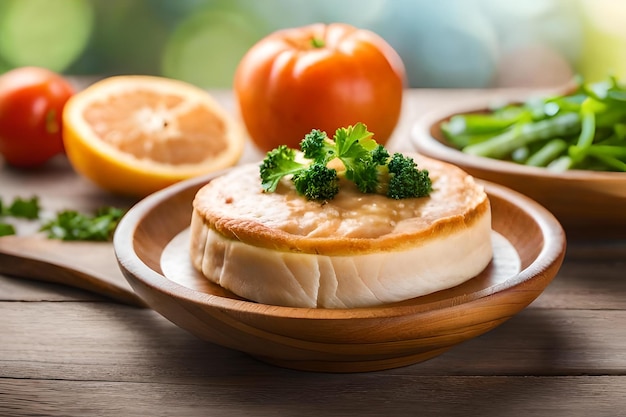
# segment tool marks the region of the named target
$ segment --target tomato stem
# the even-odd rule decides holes
[[[311,45],[315,48],[321,48],[325,46],[325,44],[324,40],[316,37],[313,37],[311,40]]]

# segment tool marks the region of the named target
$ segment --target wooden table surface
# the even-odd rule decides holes
[[[456,347],[429,361],[394,370],[355,374],[329,374],[294,371],[271,366],[234,351],[199,340],[152,311],[117,303],[98,295],[59,285],[0,275],[0,416],[295,416],[566,416],[605,417],[626,416],[626,242],[568,242],[568,251],[562,269],[547,290],[525,310],[491,332]],[[39,195],[43,208],[52,211],[68,208],[87,210],[106,204],[129,205],[134,202],[107,194],[75,174],[62,156],[38,172],[18,172],[0,164],[0,196],[5,202],[16,196]],[[520,96],[521,91],[411,90],[407,94],[401,121],[389,146],[395,150],[411,149],[409,135],[414,120],[426,111],[446,105]],[[229,91],[217,91],[213,94],[232,110],[234,101]],[[255,160],[261,156],[249,146],[242,161]],[[20,225],[20,234],[30,226]]]

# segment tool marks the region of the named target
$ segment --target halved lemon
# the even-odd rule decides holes
[[[66,103],[63,114],[63,126],[64,142],[68,159],[75,170],[106,190],[119,194],[142,197],[182,180],[216,171],[235,165],[241,157],[246,139],[243,129],[239,122],[218,103],[209,92],[186,82],[155,76],[131,75],[110,77],[95,83],[77,93]]]

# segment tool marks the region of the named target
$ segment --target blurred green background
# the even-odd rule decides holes
[[[258,40],[274,30],[317,22],[341,21],[377,32],[399,52],[406,66],[410,87],[458,87],[473,88],[531,86],[551,86],[567,82],[575,74],[583,75],[587,81],[600,80],[611,74],[621,77],[626,73],[626,1],[622,0],[429,0],[0,0],[0,72],[19,66],[35,65],[72,75],[152,74],[185,80],[205,88],[230,88],[237,64],[245,52]]]

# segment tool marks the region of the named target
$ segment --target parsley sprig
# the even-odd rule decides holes
[[[19,218],[31,220],[38,219],[40,211],[39,199],[36,196],[29,199],[25,199],[17,196],[9,205],[4,204],[0,198],[0,218],[9,217]],[[8,222],[0,221],[0,236],[12,235],[16,233],[14,225]]]
[[[427,170],[418,169],[417,164],[411,157],[398,153],[391,154],[373,139],[373,135],[362,122],[348,127],[337,129],[332,139],[324,132],[314,129],[300,141],[300,151],[282,145],[268,152],[260,166],[261,186],[265,192],[275,192],[282,178],[289,176],[299,194],[310,200],[325,202],[334,198],[339,191],[341,177],[353,182],[361,193],[378,193],[394,199],[425,197],[432,191],[432,183]],[[331,166],[332,161],[339,161],[335,166]]]
[[[44,221],[39,231],[44,232],[48,238],[69,241],[108,241],[112,239],[115,230],[120,220],[125,213],[123,209],[107,206],[102,206],[93,214],[86,214],[73,210],[64,210],[57,213],[54,218]],[[9,205],[5,205],[0,198],[0,218],[5,217],[20,218],[30,220],[42,220],[40,216],[41,209],[38,197],[27,199],[17,197]],[[0,236],[12,235],[17,234],[14,225],[0,220]]]
[[[25,199],[20,197],[15,198],[9,206],[5,205],[0,199],[0,216],[9,216],[28,219],[38,219],[40,211],[39,199],[36,196],[29,199]]]
[[[55,218],[47,222],[41,227],[40,231],[47,233],[48,238],[69,241],[106,241],[111,240],[118,223],[124,213],[122,209],[111,207],[102,207],[92,216],[83,214],[73,210],[67,210],[59,212]]]

